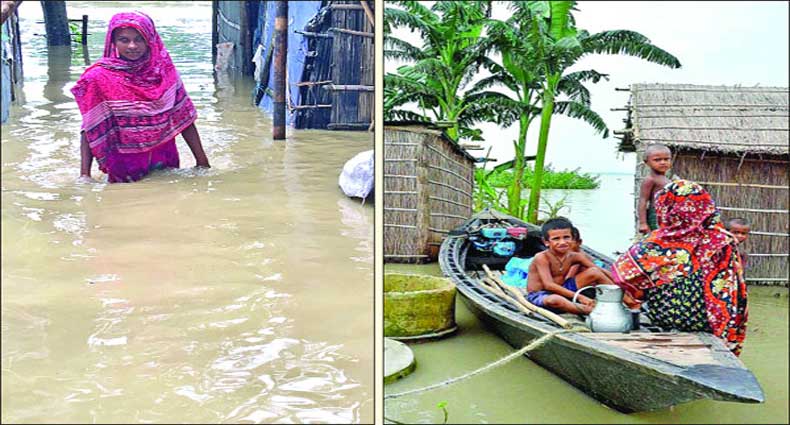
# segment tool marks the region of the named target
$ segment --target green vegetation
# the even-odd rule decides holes
[[[678,58],[653,45],[647,37],[630,30],[611,30],[592,34],[576,27],[573,11],[578,11],[575,1],[509,1],[510,17],[504,21],[490,19],[490,1],[437,1],[429,8],[415,1],[398,1],[399,8],[386,7],[385,12],[385,57],[411,63],[385,76],[385,119],[436,120],[448,124],[447,134],[454,140],[481,138],[480,131],[472,126],[479,122],[493,122],[505,127],[519,122],[519,137],[513,141],[514,159],[498,166],[496,171],[512,170],[510,184],[507,188],[507,205],[502,204],[501,195],[488,184],[485,175],[477,178],[478,187],[475,198],[475,205],[486,203],[515,216],[535,223],[544,179],[550,178],[543,172],[552,115],[561,114],[583,120],[606,139],[609,130],[602,118],[591,109],[590,91],[583,84],[599,82],[609,76],[595,70],[567,71],[588,54],[619,54],[632,56],[673,68],[681,67]],[[521,198],[527,172],[526,138],[529,127],[540,116],[540,130],[534,168],[528,184],[531,188],[528,203]],[[420,34],[424,46],[418,47],[391,36],[392,27],[406,27]],[[472,84],[481,66],[492,75]],[[421,113],[401,109],[412,101],[417,103]],[[501,64],[489,59],[489,53],[499,53]]]
[[[567,195],[564,195],[562,198],[553,203],[542,197],[542,201],[544,205],[544,209],[538,211],[544,214],[543,219],[536,220],[536,224],[542,224],[543,221],[560,216],[560,213],[564,210],[562,209],[567,209],[569,214],[571,208],[567,204]]]
[[[69,25],[69,30],[73,38],[73,42],[76,43],[82,43],[82,38],[83,36],[81,30],[81,25],[75,22],[69,22],[68,27]]]
[[[475,186],[473,196],[473,206],[475,213],[487,207],[506,212],[510,211],[508,205],[503,199],[506,193],[503,188],[509,189],[514,186],[513,182],[515,175],[512,169],[500,169],[486,170],[478,167],[475,171]],[[600,185],[599,178],[591,174],[580,172],[579,169],[572,170],[554,171],[550,166],[546,166],[542,182],[542,189],[597,189]],[[542,198],[543,209],[539,211],[547,218],[555,217],[564,209],[570,209],[564,197],[553,204]],[[527,164],[522,174],[522,181],[520,187],[532,187],[534,180],[534,170]],[[527,201],[522,199],[519,206],[523,210],[526,206]],[[540,219],[533,222],[540,223]]]
[[[578,168],[574,170],[554,171],[550,165],[544,168],[544,174],[541,183],[541,189],[595,189],[599,187],[600,183],[597,176],[580,172]],[[511,170],[498,171],[496,170],[491,171],[478,168],[476,171],[476,179],[482,179],[485,174],[490,172],[487,178],[487,182],[490,186],[498,188],[510,187],[513,183],[515,173]],[[530,187],[533,185],[535,173],[531,166],[525,165],[522,177],[522,184],[526,187]]]
[[[483,37],[484,24],[490,12],[489,3],[480,1],[438,1],[429,8],[417,1],[392,1],[387,4],[399,4],[400,8],[385,8],[384,39],[385,43],[384,58],[406,61],[410,64],[399,67],[396,73],[386,73],[385,78],[385,120],[413,120],[446,123],[448,136],[455,141],[462,139],[480,140],[481,131],[473,128],[473,124],[492,119],[485,100],[486,94],[474,88],[464,90],[477,73],[481,65],[493,63],[488,56],[492,41]],[[392,27],[405,27],[420,34],[423,44],[420,48],[391,35]],[[422,114],[398,108],[412,102],[416,102]]]

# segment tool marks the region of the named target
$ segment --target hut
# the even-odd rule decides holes
[[[384,261],[391,262],[422,263],[436,260],[442,240],[449,232],[471,216],[474,180],[475,159],[445,135],[443,131],[423,123],[411,122],[385,123],[384,132],[383,185],[384,203],[383,216],[384,238]]]
[[[633,84],[630,88],[630,99],[627,107],[626,130],[615,133],[623,136],[619,148],[620,152],[636,152],[635,206],[643,177],[648,171],[642,160],[642,154],[646,146],[652,143],[661,143],[671,148],[673,155],[673,172],[680,177],[700,183],[711,193],[724,219],[743,217],[751,224],[751,235],[742,248],[749,256],[746,279],[749,283],[788,286],[788,243],[790,239],[790,217],[788,213],[790,155],[788,149],[788,87],[745,87],[674,84]]]
[[[374,64],[373,1],[290,1],[288,15],[287,94],[288,124],[296,128],[312,128],[336,130],[367,130],[372,123],[374,99]],[[275,1],[214,1],[213,14],[213,64],[218,65],[218,46],[231,51],[226,64],[228,76],[218,75],[230,81],[249,76],[257,81],[254,99],[256,105],[268,112],[274,108],[271,94],[273,87],[273,41],[275,10]]]

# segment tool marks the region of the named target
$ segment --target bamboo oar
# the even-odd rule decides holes
[[[516,289],[502,282],[500,278],[493,274],[489,267],[486,265],[482,265],[487,275],[493,282],[501,287],[500,291],[504,290],[514,295],[515,299],[513,300],[516,304],[520,304],[530,311],[540,315],[567,329],[574,327],[570,322],[556,314],[543,308],[536,306],[525,299],[523,295]],[[509,299],[514,297],[510,297],[505,294]]]
[[[529,315],[534,313],[541,314],[536,311],[528,309],[526,306],[507,294],[492,280],[488,277],[481,279],[482,287],[492,294],[509,302],[524,313]],[[545,316],[550,320],[553,321],[563,328],[566,329],[570,329],[574,326],[564,319],[556,315],[552,317]],[[533,305],[531,306],[537,309],[541,309]],[[551,316],[554,313],[548,312]]]

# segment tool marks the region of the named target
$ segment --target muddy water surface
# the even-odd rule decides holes
[[[210,61],[210,2],[174,5],[145,2],[135,6],[151,14],[199,112],[198,128],[213,169],[193,170],[194,158],[179,136],[182,169],[158,172],[137,183],[78,185],[80,116],[69,90],[86,66],[81,49],[47,49],[40,33],[44,33],[39,2],[24,2],[20,9],[25,67],[24,101],[12,109],[10,121],[2,127],[2,422],[169,422],[371,422],[373,415],[373,208],[343,197],[336,183],[342,164],[358,152],[372,148],[372,135],[364,132],[291,131],[287,141],[272,142],[269,118],[250,104],[252,83],[214,81]],[[127,3],[68,2],[69,16],[91,16],[89,55],[93,60],[101,53],[107,19]],[[94,177],[105,179],[94,165]]]

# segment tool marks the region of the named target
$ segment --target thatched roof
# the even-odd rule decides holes
[[[661,143],[674,148],[731,153],[763,153],[777,155],[787,155],[789,140],[788,108],[790,93],[787,87],[751,87],[711,86],[680,84],[633,84],[630,89],[631,95],[627,127],[620,151],[634,151],[637,144]]]
[[[447,136],[442,127],[430,122],[417,121],[413,120],[403,120],[399,121],[385,121],[384,126],[385,130],[388,128],[396,128],[410,131],[418,133],[423,133],[435,135],[445,140],[452,149],[462,155],[466,158],[474,162],[479,162],[479,160],[470,154],[462,147]]]

